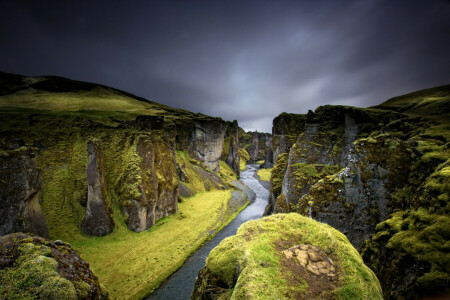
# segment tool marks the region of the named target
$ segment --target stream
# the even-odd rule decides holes
[[[253,175],[254,175],[258,168],[258,165],[247,165],[247,169],[241,173],[240,180],[256,193],[256,198],[254,202],[237,215],[235,219],[232,221],[213,238],[200,248],[189,258],[186,261],[182,267],[168,278],[156,291],[145,299],[150,300],[158,299],[167,300],[190,299],[198,272],[205,266],[205,261],[210,251],[220,243],[225,238],[235,234],[240,225],[248,221],[261,218],[268,201],[268,192]]]

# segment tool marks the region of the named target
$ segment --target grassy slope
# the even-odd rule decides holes
[[[215,224],[231,195],[230,191],[212,191],[204,193],[200,193],[180,203],[178,213],[160,220],[147,232],[136,233],[129,230],[123,222],[116,222],[117,226],[113,233],[105,237],[91,237],[81,236],[69,242],[91,266],[93,270],[110,293],[112,299],[139,299],[148,294],[172,273],[182,265],[185,259],[210,237],[208,232],[214,229]],[[216,224],[217,228],[223,224]]]
[[[105,169],[121,172],[135,151],[133,138],[140,134],[132,126],[122,127],[123,122],[133,120],[139,115],[164,116],[165,122],[176,119],[212,118],[180,109],[175,109],[107,87],[52,77],[27,77],[17,76],[9,83],[10,74],[0,73],[0,146],[8,145],[12,140],[22,139],[27,147],[33,147],[34,141],[39,141],[50,148],[38,155],[38,164],[43,170],[43,200],[42,206],[53,239],[64,239],[71,244],[92,267],[114,299],[139,299],[150,292],[182,264],[186,258],[211,236],[208,232],[220,229],[235,216],[225,212],[230,196],[230,191],[213,190],[206,192],[203,184],[194,172],[200,166],[189,163],[190,159],[186,153],[177,151],[176,157],[178,161],[186,164],[191,181],[188,186],[199,193],[179,204],[179,212],[175,215],[162,219],[148,232],[134,233],[126,227],[118,205],[118,200],[111,188],[116,185],[120,174],[107,174],[116,227],[113,233],[105,237],[89,237],[82,234],[78,226],[85,213],[78,200],[84,197],[86,182],[86,168],[87,164],[86,143],[92,138],[101,140],[104,145]],[[236,179],[236,174],[221,161],[221,177],[226,183]],[[8,151],[0,150],[0,155],[8,155]],[[128,156],[120,158],[118,154]]]

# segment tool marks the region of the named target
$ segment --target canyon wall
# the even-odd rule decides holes
[[[299,115],[283,113],[274,120],[273,135],[273,149],[275,165],[272,172],[269,203],[264,214],[296,212],[332,226],[345,234],[354,247],[360,251],[367,265],[373,269],[379,278],[386,298],[395,300],[399,297],[412,298],[449,293],[450,273],[445,246],[449,236],[448,226],[450,219],[448,215],[449,177],[445,175],[449,165],[450,115],[450,86],[444,86],[391,99],[378,106],[365,109],[341,106],[323,106],[304,115]]]

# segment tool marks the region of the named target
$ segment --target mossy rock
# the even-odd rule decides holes
[[[108,299],[108,293],[101,286],[97,278],[89,268],[89,264],[82,260],[75,250],[71,248],[69,244],[59,241],[54,242],[40,237],[21,233],[15,233],[0,237],[0,299]]]
[[[372,271],[366,267],[358,253],[343,234],[327,225],[297,214],[278,214],[254,221],[249,221],[241,226],[236,235],[223,240],[219,245],[211,251],[206,261],[206,267],[199,272],[192,299],[344,299],[382,299],[382,291],[378,280]],[[302,253],[308,255],[306,264],[300,257]],[[316,268],[314,264],[328,266],[326,271],[321,267]]]

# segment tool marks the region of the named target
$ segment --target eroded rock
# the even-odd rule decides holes
[[[100,144],[95,142],[90,141],[87,146],[87,150],[89,155],[89,163],[87,169],[87,176],[88,190],[86,210],[81,226],[84,233],[96,236],[103,236],[112,232],[114,228],[114,221],[112,217],[112,211],[107,196],[107,189],[105,176],[103,168],[103,163],[102,150]]]
[[[0,235],[3,235],[19,231],[28,232],[45,237],[49,236],[46,222],[39,203],[39,194],[41,187],[41,173],[38,168],[35,161],[35,152],[24,147],[9,152],[7,157],[0,156]]]

